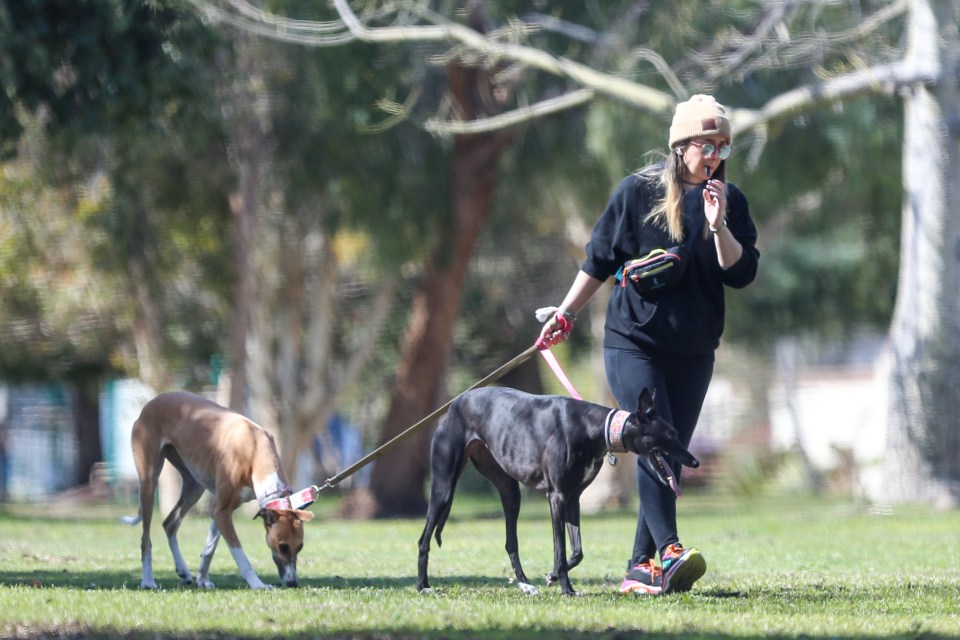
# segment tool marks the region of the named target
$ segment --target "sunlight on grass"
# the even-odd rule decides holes
[[[597,637],[614,631],[643,631],[650,637],[776,637],[801,635],[821,638],[951,636],[960,634],[956,603],[960,581],[960,514],[912,506],[882,517],[849,502],[788,498],[742,501],[710,496],[685,495],[681,503],[680,529],[685,543],[700,547],[709,562],[708,573],[689,594],[657,598],[621,596],[617,590],[632,539],[635,515],[632,511],[606,512],[583,520],[585,560],[570,576],[582,597],[566,598],[542,580],[553,560],[546,504],[539,496],[526,497],[519,527],[521,558],[540,595],[526,597],[512,583],[512,571],[503,548],[503,523],[497,503],[487,498],[458,497],[440,549],[434,542],[430,559],[431,596],[415,592],[417,543],[423,524],[421,520],[338,521],[326,504],[316,506],[321,517],[310,524],[299,568],[301,589],[254,593],[244,586],[225,547],[219,550],[211,574],[219,589],[207,592],[179,585],[161,532],[153,536],[159,593],[139,591],[139,528],[118,524],[116,508],[79,520],[14,509],[0,515],[0,636],[43,635],[194,637],[332,636],[368,638],[435,637]],[[238,516],[239,534],[260,577],[270,584],[278,581],[258,522]],[[207,531],[206,518],[189,517],[179,535],[184,556],[195,564]],[[937,540],[936,553],[905,553],[927,540]]]

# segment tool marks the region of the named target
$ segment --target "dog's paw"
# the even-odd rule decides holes
[[[549,573],[545,575],[545,580],[548,587],[552,585],[559,580],[559,579],[555,573]]]
[[[177,573],[183,585],[194,585],[194,579],[192,575],[191,575],[189,571],[182,573],[178,571]]]
[[[142,581],[139,588],[146,590],[158,590],[158,586],[154,581]]]
[[[519,581],[518,586],[523,593],[527,595],[535,595],[539,592],[534,585],[528,583],[520,582]]]
[[[424,587],[418,589],[418,593],[427,595],[431,595],[434,593],[432,588],[430,587]]]
[[[200,579],[198,578],[195,583],[198,588],[206,589],[211,590],[216,588],[213,582],[208,579]]]

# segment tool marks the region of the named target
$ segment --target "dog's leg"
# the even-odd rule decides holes
[[[174,561],[176,573],[184,584],[193,584],[193,579],[186,563],[179,548],[177,533],[185,515],[196,503],[204,492],[204,487],[199,484],[191,474],[176,450],[169,447],[166,452],[167,460],[180,472],[182,480],[182,487],[180,496],[176,504],[163,522],[163,526]]]
[[[567,499],[566,512],[566,516],[567,532],[571,547],[571,556],[568,560],[567,565],[568,572],[578,565],[579,565],[583,558],[580,525],[580,510],[579,495],[575,498],[571,497]]]
[[[564,595],[577,595],[569,580],[566,553],[565,527],[564,520],[566,513],[566,497],[558,491],[548,491],[548,498],[550,507],[553,530],[554,554],[554,569],[552,574],[560,583]]]
[[[146,589],[157,589],[158,587],[155,581],[152,566],[152,544],[150,534],[150,530],[154,505],[154,495],[157,482],[149,480],[141,482],[139,499],[141,507],[142,517],[141,558],[142,571],[141,588]]]
[[[210,527],[204,548],[202,553],[196,581],[197,586],[206,589],[212,589],[216,587],[209,578],[209,571],[212,561],[213,556],[221,536],[220,531],[215,522],[211,519]]]
[[[517,523],[520,511],[521,497],[519,482],[507,474],[496,461],[485,446],[476,448],[471,454],[471,459],[480,473],[494,484],[500,496],[505,518],[506,536],[505,548],[515,573],[519,588],[526,594],[533,595],[537,593],[537,589],[530,582],[523,570],[520,559],[517,531]]]
[[[431,447],[431,489],[425,526],[419,541],[418,570],[417,591],[429,593],[431,591],[427,574],[431,538],[435,533],[438,546],[442,546],[441,533],[450,512],[457,482],[465,463],[465,443],[462,432],[455,433],[456,429],[447,425],[451,418],[448,414],[435,433]]]
[[[273,589],[273,585],[267,585],[260,580],[248,559],[241,545],[234,526],[232,516],[236,505],[228,504],[218,493],[213,510],[213,519],[215,523],[226,542],[230,551],[243,578],[251,588],[256,590]]]
[[[134,425],[132,435],[132,447],[134,460],[140,481],[139,492],[140,515],[142,527],[141,544],[141,562],[142,568],[141,589],[157,589],[152,566],[152,547],[150,530],[154,508],[155,493],[163,463],[163,457],[160,450],[159,441],[143,423],[137,421]]]
[[[567,569],[568,573],[583,560],[582,543],[580,531],[580,508],[579,499],[574,500],[569,497],[566,501],[566,512],[564,518],[566,525],[567,536],[570,542],[571,548],[571,556],[567,561]],[[554,573],[550,573],[545,577],[548,585],[553,583],[559,580],[558,576]]]

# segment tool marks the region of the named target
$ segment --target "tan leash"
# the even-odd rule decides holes
[[[344,479],[356,472],[408,437],[427,423],[445,413],[451,405],[460,395],[476,388],[484,386],[498,379],[519,365],[541,348],[539,341],[482,379],[477,382],[419,421],[336,475],[326,480],[324,484],[317,489],[320,491],[332,488]]]

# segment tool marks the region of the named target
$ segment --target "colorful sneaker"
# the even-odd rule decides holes
[[[684,592],[689,591],[697,580],[703,576],[706,570],[706,562],[704,558],[696,548],[684,549],[679,543],[668,546],[665,552],[661,554],[662,575],[661,590],[662,594]]]
[[[651,559],[637,564],[630,568],[620,586],[621,593],[630,593],[656,595],[661,594],[661,587],[662,573],[660,567],[655,565]]]

